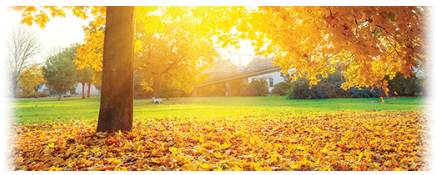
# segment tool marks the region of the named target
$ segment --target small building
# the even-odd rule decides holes
[[[45,92],[46,94],[50,94],[50,89],[49,88],[45,83],[41,82],[40,81],[40,85],[37,87],[37,91],[40,92]]]
[[[251,81],[256,80],[262,79],[266,80],[269,88],[269,93],[273,89],[274,85],[278,83],[283,82],[289,79],[288,75],[286,76],[281,72],[280,71],[276,71],[276,72],[269,73],[261,75],[250,77],[248,77],[248,83],[251,83]],[[246,71],[252,71],[254,70],[268,68],[273,67],[273,63],[274,57],[264,58],[256,57],[245,67]]]

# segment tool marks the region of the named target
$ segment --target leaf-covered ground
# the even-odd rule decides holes
[[[253,116],[217,118],[206,117],[169,117],[161,119],[141,119],[134,121],[133,132],[95,133],[96,121],[74,121],[61,124],[51,123],[43,123],[26,126],[14,124],[11,137],[12,147],[10,162],[10,170],[334,170],[338,171],[347,170],[427,170],[427,117],[423,112],[413,111],[363,111],[361,112],[347,112],[316,115],[311,115]]]

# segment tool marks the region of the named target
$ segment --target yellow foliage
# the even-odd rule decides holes
[[[46,83],[46,81],[43,76],[43,71],[41,66],[36,65],[32,65],[20,73],[20,78],[18,82],[18,87],[24,92],[30,92],[31,90],[35,90],[35,88],[41,84],[39,83]]]

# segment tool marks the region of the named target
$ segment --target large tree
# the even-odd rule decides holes
[[[53,89],[57,91],[58,95],[58,100],[60,101],[62,94],[70,90],[78,81],[77,73],[75,67],[77,66],[72,62],[76,55],[76,51],[80,46],[80,44],[72,44],[70,47],[64,48],[59,52],[55,54],[50,56],[46,61],[44,67],[42,68],[44,77],[47,81],[47,82]]]
[[[38,54],[41,48],[38,36],[28,28],[26,26],[18,25],[11,28],[7,42],[8,52],[7,59],[7,66],[8,70],[12,83],[12,96],[15,97],[17,96],[17,85],[19,81],[21,81],[22,76],[19,76],[22,72],[24,70],[28,67],[31,59]]]
[[[133,118],[133,101],[134,47],[134,7],[106,7],[106,26],[104,43],[103,66],[102,82],[100,108],[97,131],[113,131],[124,130],[128,131],[132,130]]]
[[[196,84],[204,80],[206,76],[197,76],[202,70],[211,65],[213,56],[217,55],[211,41],[211,35],[197,31],[195,29],[198,25],[191,15],[190,7],[138,7],[135,12],[138,14],[135,33],[136,37],[136,72],[143,74],[142,84],[146,90],[151,90],[155,91],[155,97],[159,97],[160,87],[161,82],[164,82],[163,88],[169,90],[180,89],[186,92],[190,92]],[[88,26],[84,26],[85,36],[85,44],[78,51],[78,59],[74,61],[78,64],[78,69],[90,66],[97,71],[102,71],[104,35],[104,29],[101,22],[90,22]]]
[[[293,6],[275,7],[246,8],[238,7],[198,7],[196,15],[210,28],[216,27],[226,32],[221,31],[220,39],[225,43],[235,44],[241,39],[251,39],[257,55],[275,55],[274,64],[283,68],[282,72],[286,74],[289,69],[294,68],[298,71],[290,74],[291,79],[306,76],[310,81],[310,87],[320,81],[320,77],[328,77],[328,72],[332,73],[341,68],[342,77],[345,81],[341,87],[346,90],[352,87],[378,87],[388,93],[388,81],[383,79],[386,75],[393,79],[398,71],[407,78],[426,58],[427,38],[427,25],[428,7],[405,6],[401,7],[381,7],[375,6],[353,7],[307,6],[309,7]],[[234,23],[236,33],[227,32],[234,29],[223,25]],[[230,10],[222,10],[225,8],[230,8]]]
[[[198,25],[191,15],[190,7],[176,7],[176,10],[182,10],[182,14],[176,14],[168,13],[169,7],[158,9],[160,16],[149,16],[138,21],[136,31],[136,38],[140,43],[140,49],[136,53],[135,63],[137,71],[142,74],[141,84],[145,90],[153,90],[156,98],[160,97],[160,88],[171,90],[182,90],[186,93],[191,92],[197,83],[203,81],[205,76],[199,76],[203,70],[211,66],[218,54],[215,49],[210,35],[201,33],[194,29]],[[152,30],[157,24],[163,27],[158,30]],[[159,20],[153,24],[153,18]],[[147,25],[151,25],[151,27],[146,28]]]

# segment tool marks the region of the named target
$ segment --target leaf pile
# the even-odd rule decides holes
[[[388,111],[362,111],[320,115],[314,115],[252,116],[217,118],[172,117],[163,119],[141,119],[135,122],[132,132],[96,133],[96,122],[74,121],[66,123],[57,123],[29,126],[13,125],[12,150],[10,157],[10,170],[17,170],[169,170],[206,170],[319,170],[426,170],[427,146],[427,118],[423,112],[413,111],[396,112]]]

